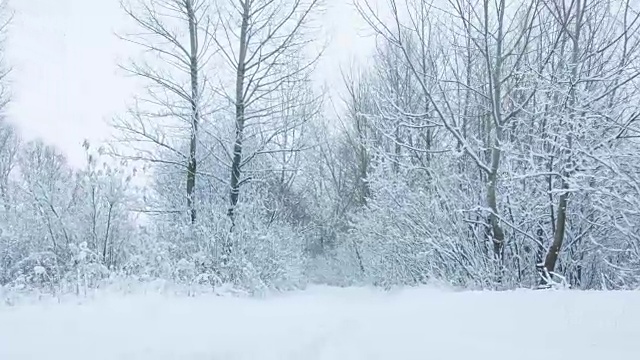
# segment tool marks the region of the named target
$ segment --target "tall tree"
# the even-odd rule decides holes
[[[429,26],[425,6],[409,3],[402,8],[396,0],[388,0],[387,4],[392,16],[389,22],[374,10],[374,6],[366,1],[360,2],[358,8],[361,14],[374,30],[393,46],[397,47],[404,58],[406,66],[411,70],[438,122],[455,140],[457,144],[475,163],[485,179],[486,186],[484,203],[488,211],[487,231],[493,246],[493,255],[500,265],[503,261],[504,254],[505,232],[502,223],[503,215],[499,208],[499,185],[506,131],[528,105],[535,92],[535,87],[529,90],[528,78],[521,75],[526,65],[522,60],[527,53],[540,3],[538,0],[510,4],[505,0],[494,2],[487,0],[478,2],[461,0],[450,3],[451,10],[441,14],[459,28],[452,29],[452,44],[442,43],[435,47],[431,38],[436,36],[425,27]],[[468,108],[469,95],[461,96],[461,89],[471,91],[479,96],[479,101],[476,105],[483,112],[473,120],[484,123],[484,144],[479,148],[474,144],[476,134],[468,134],[465,129],[469,120]],[[475,54],[481,59],[472,70],[469,61],[455,53],[461,46],[465,52]],[[429,71],[427,63],[433,64],[437,58],[444,63],[438,71]],[[469,77],[472,72],[479,73],[481,82],[469,85]],[[447,52],[452,56],[448,59],[438,54]],[[421,46],[413,45],[411,39],[417,39]],[[433,86],[427,81],[431,78],[436,79]],[[460,36],[466,37],[466,41],[457,41]],[[488,149],[487,156],[483,156],[483,148]],[[420,9],[417,16],[413,9]]]
[[[209,8],[207,0],[137,0],[134,4],[122,2],[122,8],[140,31],[125,34],[121,38],[140,47],[153,57],[122,67],[131,74],[142,78],[150,82],[146,98],[137,102],[129,119],[119,120],[115,125],[121,132],[122,140],[132,144],[137,154],[127,156],[128,158],[181,167],[185,172],[185,200],[190,222],[195,224],[197,216],[197,189],[199,129],[203,120],[207,115],[205,70],[212,55],[210,49],[213,38],[213,27],[208,14]],[[153,148],[168,151],[172,158],[159,158],[156,152],[148,148],[150,144]],[[183,124],[180,132],[168,134],[168,130],[177,124]],[[185,137],[186,144],[174,140],[176,135]]]
[[[569,201],[571,194],[583,192],[583,188],[595,187],[597,182],[594,177],[586,184],[580,184],[580,179],[584,177],[584,162],[601,161],[596,154],[603,149],[621,141],[621,135],[634,123],[637,116],[637,109],[628,105],[631,88],[640,75],[633,63],[638,55],[640,16],[631,6],[630,1],[600,1],[576,0],[566,4],[548,2],[548,10],[557,24],[561,47],[555,59],[557,63],[556,72],[546,78],[554,80],[551,90],[554,94],[552,110],[547,112],[549,118],[556,118],[561,133],[553,134],[557,161],[551,166],[558,166],[559,186],[553,238],[544,260],[544,281],[549,281],[549,274],[554,273],[565,239],[571,232],[568,226],[571,216]],[[592,150],[583,151],[585,147]]]
[[[235,106],[234,119],[235,132],[232,152],[228,215],[232,223],[232,229],[235,222],[235,214],[240,195],[241,184],[249,178],[243,176],[243,169],[254,156],[265,151],[265,145],[285,129],[275,129],[261,139],[256,151],[252,154],[246,154],[246,130],[250,122],[259,124],[270,118],[277,117],[282,108],[277,99],[279,89],[286,84],[303,81],[318,57],[305,61],[306,45],[312,41],[304,35],[313,12],[319,8],[320,0],[229,0],[230,11],[219,10],[221,17],[221,25],[225,36],[215,40],[231,68],[235,81],[234,92],[226,95]],[[296,102],[289,102],[284,107],[297,106]],[[278,151],[290,151],[285,148]]]

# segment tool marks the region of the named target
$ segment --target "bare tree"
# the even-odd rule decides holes
[[[553,79],[553,110],[547,112],[549,118],[556,118],[562,133],[554,134],[554,146],[557,150],[557,162],[560,185],[555,219],[553,240],[544,259],[543,283],[550,281],[550,274],[554,273],[568,231],[567,224],[571,216],[568,208],[570,195],[582,189],[579,184],[585,161],[602,161],[595,155],[604,148],[608,148],[621,141],[622,134],[631,128],[638,116],[637,108],[629,106],[630,86],[640,75],[634,63],[638,55],[640,23],[640,14],[632,8],[629,1],[612,1],[596,2],[584,0],[575,0],[568,3],[545,2],[545,6],[557,24],[561,47],[555,60],[558,64]],[[585,187],[593,187],[596,180],[592,180]],[[585,146],[591,150],[584,152]]]
[[[8,0],[0,0],[0,115],[4,117],[4,111],[6,106],[10,100],[10,95],[8,78],[11,68],[6,62],[4,46],[9,26],[12,20],[13,16],[8,7]]]
[[[264,147],[279,135],[291,129],[292,123],[282,128],[275,128],[268,133],[258,131],[261,138],[253,153],[247,154],[245,149],[247,139],[246,128],[251,125],[264,127],[265,123],[283,110],[277,90],[286,84],[304,80],[317,58],[305,61],[304,53],[312,40],[304,36],[312,14],[319,6],[320,0],[229,0],[230,12],[219,9],[223,36],[215,39],[216,43],[233,71],[235,81],[234,94],[224,94],[235,106],[234,118],[235,131],[232,154],[228,216],[234,225],[235,219],[235,210],[239,200],[241,185],[250,178],[243,177],[243,169],[256,155],[268,152],[291,150],[269,150]],[[285,107],[298,106],[298,102],[286,99]]]
[[[370,196],[370,186],[368,182],[369,168],[371,160],[368,147],[372,137],[371,131],[372,123],[366,119],[374,112],[369,98],[371,90],[367,82],[366,75],[360,74],[357,78],[353,75],[343,75],[344,80],[347,92],[347,96],[344,101],[347,108],[346,121],[343,121],[345,127],[344,131],[349,144],[354,152],[355,163],[355,180],[356,190],[355,203],[358,205],[366,205],[368,197]]]
[[[14,127],[4,121],[0,121],[0,198],[6,211],[9,210],[11,202],[10,196],[9,183],[10,176],[16,165],[17,157],[21,143],[20,139]]]
[[[132,110],[130,118],[116,122],[116,127],[121,133],[120,140],[129,143],[137,153],[128,158],[184,168],[186,175],[186,203],[191,223],[196,223],[196,181],[198,170],[198,159],[199,129],[203,120],[208,115],[205,90],[206,86],[205,70],[212,55],[210,50],[213,39],[213,27],[208,14],[209,8],[207,0],[139,0],[133,5],[122,2],[122,8],[141,31],[122,35],[121,38],[138,46],[153,57],[142,62],[134,62],[129,66],[123,66],[129,73],[149,81],[148,96],[143,100],[138,101]],[[156,150],[163,150],[171,154],[173,158],[159,158]],[[174,142],[176,138],[186,138],[186,150],[183,142]],[[176,131],[175,125],[181,126]]]
[[[504,0],[493,2],[486,0],[480,2],[452,1],[449,10],[437,13],[443,17],[442,27],[447,20],[458,26],[452,33],[467,40],[451,44],[433,44],[431,32],[425,31],[429,8],[423,4],[412,8],[423,9],[417,17],[411,10],[405,18],[401,8],[395,0],[388,0],[387,4],[392,16],[390,21],[386,21],[376,12],[375,7],[366,1],[359,3],[358,10],[375,31],[400,50],[420,87],[435,117],[455,140],[457,144],[475,163],[486,179],[486,193],[485,202],[488,212],[488,232],[493,242],[493,254],[498,261],[502,262],[505,237],[498,197],[499,177],[505,141],[505,130],[529,104],[535,92],[535,88],[525,92],[528,78],[522,75],[523,63],[533,31],[533,23],[537,16],[540,1],[534,0],[510,5]],[[468,90],[480,98],[477,107],[483,111],[474,119],[484,122],[485,146],[490,150],[485,160],[481,150],[474,145],[474,134],[467,134],[469,95]],[[472,69],[468,54],[466,61],[455,52],[461,47],[469,54],[476,54],[481,60],[476,69]],[[434,71],[426,72],[427,63],[433,64],[438,57],[443,65]],[[468,82],[474,71],[478,72],[480,82],[472,85]],[[416,38],[423,46],[410,46],[409,36]],[[464,89],[467,94],[462,96],[460,89]],[[434,79],[433,87],[427,80]],[[460,66],[461,59],[465,63]],[[443,53],[451,56],[438,55]]]

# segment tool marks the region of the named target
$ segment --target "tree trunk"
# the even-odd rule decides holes
[[[198,50],[197,27],[197,22],[193,6],[193,0],[186,0],[186,6],[189,24],[190,46],[190,69],[191,91],[191,132],[187,170],[186,193],[187,191],[187,206],[189,210],[191,223],[194,224],[196,220],[195,191],[197,167],[197,158],[196,160],[197,149],[198,127],[200,118],[199,101]]]
[[[369,162],[369,157],[365,142],[366,138],[365,130],[364,119],[361,115],[355,113],[356,119],[356,129],[359,142],[357,149],[358,149],[358,176],[359,200],[360,205],[366,205],[369,197],[370,197],[370,187],[368,182]]]
[[[572,133],[573,122],[576,114],[575,106],[577,99],[575,86],[578,76],[578,68],[580,40],[584,7],[583,1],[587,0],[577,0],[576,7],[575,28],[574,33],[571,37],[573,44],[571,63],[572,68],[570,86],[570,95],[567,108],[570,112],[567,133],[567,162],[571,163]],[[569,193],[568,192],[569,187],[566,179],[569,175],[565,167],[563,171],[562,190],[559,200],[555,230],[553,242],[547,253],[544,265],[546,272],[543,277],[543,282],[548,282],[545,276],[550,276],[555,268],[557,261],[564,239],[566,223],[566,213]]]
[[[104,241],[102,254],[103,260],[103,264],[108,267],[107,256],[108,247],[109,243],[109,238],[111,226],[112,219],[112,215],[114,204],[110,202],[109,207],[107,220],[107,224]]]
[[[497,201],[497,191],[498,171],[500,166],[502,137],[503,133],[503,120],[501,104],[502,100],[502,87],[501,83],[502,71],[503,24],[505,4],[503,0],[498,10],[498,32],[495,38],[496,40],[495,64],[492,65],[489,57],[489,33],[488,29],[489,23],[488,15],[489,11],[489,1],[485,0],[485,39],[487,68],[489,72],[490,88],[492,92],[491,104],[493,121],[493,125],[495,129],[495,136],[491,150],[491,165],[488,177],[487,204],[492,213],[489,216],[491,232],[493,243],[494,254],[501,266],[503,253],[504,239],[504,233],[499,224]]]
[[[243,6],[243,10],[238,61],[236,72],[236,98],[235,137],[231,170],[230,189],[230,205],[228,211],[228,215],[231,221],[231,231],[232,233],[235,225],[235,208],[239,200],[241,167],[242,157],[243,135],[245,123],[245,100],[244,96],[245,78],[245,66],[248,44],[248,31],[250,11],[250,2],[245,2]]]
[[[546,272],[543,276],[543,282],[548,282],[547,276],[550,276],[554,272],[558,257],[564,240],[566,221],[566,211],[568,200],[568,192],[565,192],[568,188],[567,184],[563,181],[562,189],[565,190],[560,196],[559,200],[555,230],[554,237],[552,244],[548,250],[545,258],[544,267]]]
[[[493,244],[494,255],[501,263],[502,259],[504,240],[504,233],[499,224],[497,201],[497,172],[501,154],[500,149],[495,145],[491,152],[492,156],[492,165],[491,172],[488,177],[487,203],[491,212],[489,216],[489,222]]]

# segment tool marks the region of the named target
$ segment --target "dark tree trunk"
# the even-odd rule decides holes
[[[544,267],[546,271],[549,275],[554,272],[558,257],[558,256],[564,240],[566,221],[566,211],[568,200],[568,194],[566,191],[560,195],[554,236],[553,242],[548,251],[545,258]],[[563,181],[563,189],[567,190],[568,186]]]
[[[197,161],[196,157],[197,153],[197,143],[198,127],[200,118],[199,101],[199,77],[198,50],[197,27],[197,22],[192,0],[185,0],[189,24],[190,46],[190,69],[191,91],[191,131],[188,162],[187,167],[187,178],[186,185],[187,205],[190,215],[190,219],[193,225],[196,221],[195,189],[196,187]]]
[[[228,215],[231,221],[231,233],[235,226],[235,209],[239,199],[243,141],[243,137],[245,122],[245,65],[248,43],[248,31],[250,10],[248,1],[244,4],[241,28],[238,63],[236,75],[236,95],[235,140],[233,150],[233,156],[231,169],[230,190],[230,202],[228,211]]]

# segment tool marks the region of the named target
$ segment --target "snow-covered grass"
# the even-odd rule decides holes
[[[477,360],[511,360],[640,359],[640,292],[517,291],[507,292],[456,292],[423,288],[387,293],[373,289],[313,287],[303,291],[257,299],[203,295],[191,297],[153,293],[111,294],[81,301],[43,302],[12,306],[0,305],[0,360],[121,360],[125,359],[158,360],[177,359],[236,360],[243,359],[406,360],[410,359]]]

